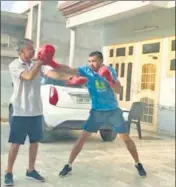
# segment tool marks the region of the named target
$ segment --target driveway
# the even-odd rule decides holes
[[[40,148],[36,165],[38,169],[43,176],[46,176],[47,182],[43,184],[25,180],[25,173],[28,163],[28,143],[21,148],[15,164],[14,173],[16,187],[157,187],[175,187],[175,148],[174,139],[158,137],[149,133],[143,133],[144,140],[138,140],[136,130],[132,130],[132,136],[137,145],[140,155],[140,157],[148,173],[148,178],[140,178],[137,174],[132,158],[124,147],[124,144],[117,139],[111,143],[106,143],[101,140],[99,134],[92,136],[85,146],[84,150],[79,156],[76,161],[73,168],[73,172],[71,176],[64,178],[59,178],[58,173],[67,161],[69,154],[74,143],[79,136],[79,131],[75,132],[63,132],[58,135],[58,139],[46,144],[40,144]],[[3,187],[3,178],[4,172],[7,162],[8,144],[7,144],[9,128],[7,124],[1,124],[1,186]]]

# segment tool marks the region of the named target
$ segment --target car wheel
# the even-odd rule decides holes
[[[109,130],[101,129],[100,132],[101,138],[105,141],[114,141],[116,139],[117,135],[117,133],[111,130]]]

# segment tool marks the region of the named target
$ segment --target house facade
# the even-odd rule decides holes
[[[142,129],[171,135],[175,135],[175,60],[175,1],[87,1],[76,1],[62,2],[58,2],[58,7],[67,20],[66,26],[70,31],[70,55],[69,62],[71,66],[83,64],[91,50],[95,49],[103,51],[105,63],[113,66],[116,70],[119,78],[122,84],[122,91],[118,99],[121,107],[130,109],[132,102],[137,101],[144,101],[147,105],[142,120]],[[81,42],[81,37],[85,39]]]
[[[45,44],[49,43],[55,46],[56,50],[55,59],[60,62],[67,63],[68,63],[69,59],[69,49],[70,41],[69,43],[70,38],[70,34],[68,29],[66,29],[65,24],[66,20],[64,16],[59,12],[58,13],[57,5],[58,1],[28,1],[28,8],[23,14],[27,16],[28,19],[26,28],[25,37],[33,40],[36,46],[36,49]]]
[[[1,11],[1,117],[6,118],[8,117],[8,108],[9,100],[11,96],[12,92],[12,84],[10,74],[8,68],[8,66],[16,57],[17,59],[18,55],[15,49],[16,45],[16,43],[20,40],[24,38],[25,34],[25,30],[27,21],[27,17],[23,15],[18,14],[4,11]]]

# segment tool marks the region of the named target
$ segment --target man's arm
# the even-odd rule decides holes
[[[22,65],[17,63],[13,63],[9,65],[9,70],[11,74],[17,77],[22,79],[23,80],[33,80],[40,71],[41,70],[42,62],[40,61],[34,65],[30,70],[26,70]]]
[[[78,68],[72,68],[66,65],[62,64],[60,64],[58,68],[55,69],[56,72],[62,72],[69,75],[77,75],[78,73]]]
[[[120,81],[116,81],[118,82],[113,83],[111,87],[116,94],[120,94],[121,90],[121,86]]]
[[[60,72],[60,74],[58,71],[54,70],[50,70],[45,72],[44,71],[44,75],[50,78],[60,80],[65,80],[66,81],[70,79],[72,77],[69,75],[67,75]]]
[[[112,76],[109,70],[108,68],[107,70],[106,66],[103,70],[103,67],[99,73],[100,76],[105,78],[107,81],[109,85],[113,90],[116,94],[120,94],[121,89],[121,85],[119,81],[118,80],[114,81]]]
[[[37,75],[40,71],[41,70],[42,62],[40,61],[41,62],[37,62],[30,70],[26,70],[24,71],[20,74],[20,78],[24,80],[33,80]]]
[[[68,85],[82,85],[87,83],[88,79],[88,74],[86,72],[87,67],[86,66],[78,67],[78,69],[71,68],[67,66],[63,65],[59,65],[61,66],[57,68],[59,69],[48,70],[44,72],[44,75],[50,78],[55,79],[62,80],[66,80]]]

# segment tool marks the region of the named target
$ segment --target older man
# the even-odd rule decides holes
[[[7,170],[5,176],[5,186],[11,186],[14,184],[13,177],[13,167],[20,145],[24,144],[26,137],[29,136],[30,145],[29,150],[29,164],[28,168],[26,172],[26,176],[31,179],[33,179],[37,181],[44,182],[44,178],[35,170],[35,164],[38,148],[38,143],[42,136],[42,103],[40,94],[41,66],[44,64],[39,59],[37,63],[33,63],[31,60],[34,56],[35,51],[32,40],[27,39],[23,39],[25,40],[19,42],[17,50],[19,54],[19,58],[14,60],[9,66],[9,68],[12,78],[14,90],[11,101],[13,108],[13,115],[11,121],[11,126],[9,140],[11,146],[9,151],[8,162]]]

